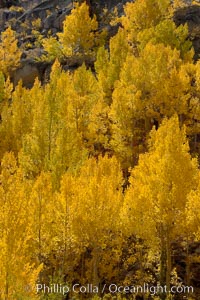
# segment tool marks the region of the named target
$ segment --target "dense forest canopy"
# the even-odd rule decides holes
[[[153,0],[137,0],[125,4],[122,15],[115,9],[105,10],[101,16],[94,13],[86,2],[77,3],[63,22],[63,31],[41,37],[39,20],[33,23],[37,44],[43,51],[36,63],[52,65],[50,75],[44,83],[37,78],[31,88],[26,88],[21,80],[17,84],[12,80],[16,70],[20,68],[24,51],[17,32],[10,26],[1,33],[0,52],[0,264],[0,300],[64,299],[64,295],[58,292],[46,293],[37,290],[36,286],[57,284],[70,286],[93,284],[99,290],[106,286],[102,295],[96,291],[76,294],[69,291],[69,297],[84,298],[118,298],[166,300],[181,299],[180,294],[170,292],[171,287],[194,286],[196,292],[189,295],[182,289],[181,297],[186,296],[190,299],[199,299],[198,272],[199,257],[191,248],[198,244],[200,237],[200,179],[199,166],[200,144],[200,62],[194,60],[194,51],[189,36],[187,24],[178,26],[173,21],[174,10],[185,5],[185,1]],[[167,286],[167,291],[160,293],[110,294],[109,286],[114,283],[120,286],[156,285]],[[118,30],[110,36],[109,29],[111,25]],[[74,62],[74,68],[68,68],[69,62]]]

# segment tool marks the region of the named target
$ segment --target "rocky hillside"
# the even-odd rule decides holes
[[[16,31],[19,42],[19,45],[23,53],[21,59],[21,67],[12,75],[15,85],[21,78],[25,86],[31,87],[36,77],[45,82],[45,78],[48,77],[50,66],[48,63],[38,63],[36,58],[40,57],[43,53],[41,42],[44,37],[51,36],[55,36],[58,32],[62,31],[63,26],[63,22],[68,14],[70,14],[74,4],[72,0],[16,0],[4,1],[6,0],[0,0],[0,32],[4,31],[9,25]],[[187,6],[176,11],[174,18],[175,23],[178,25],[187,23],[189,28],[189,38],[192,42],[195,50],[195,59],[198,59],[200,51],[200,6],[196,5],[187,5]],[[110,14],[112,14],[114,7],[117,7],[119,15],[123,15],[123,6],[128,0],[108,0],[110,1],[87,0],[90,7],[91,14],[95,13],[97,16],[100,28],[106,28],[108,35],[108,39],[116,33],[119,27],[115,26],[111,26],[109,23]],[[68,67],[73,69],[82,63],[73,59],[68,61]],[[92,62],[85,62],[91,66]],[[107,7],[107,11],[103,10]]]
[[[48,73],[49,75],[50,65],[47,63],[38,63],[36,59],[44,53],[41,46],[41,41],[44,37],[51,36],[55,36],[58,32],[62,31],[63,26],[63,22],[67,15],[70,14],[74,4],[72,0],[34,0],[28,1],[24,0],[8,1],[0,0],[0,33],[10,26],[14,30],[16,31],[20,47],[23,53],[21,59],[21,67],[12,76],[15,85],[21,79],[26,87],[31,87],[36,77],[39,77],[40,80],[44,81]],[[90,6],[91,14],[96,14],[101,28],[106,26],[106,30],[108,31],[108,36],[114,35],[117,31],[117,27],[109,25],[109,14],[113,12],[113,8],[117,6],[119,14],[123,14],[123,5],[127,2],[126,0],[118,1],[119,0],[112,1],[91,2],[87,1]],[[75,68],[83,62],[71,60],[68,62],[69,68]],[[105,13],[104,8],[108,8]]]
[[[199,57],[200,51],[200,6],[196,5],[190,5],[190,6],[182,8],[176,11],[175,15],[174,16],[174,20],[177,26],[187,23],[188,24],[189,34],[189,39],[192,41],[194,49],[195,49],[195,57],[196,61]]]

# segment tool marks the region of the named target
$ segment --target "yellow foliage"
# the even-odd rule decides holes
[[[61,58],[63,56],[62,47],[58,40],[57,39],[53,37],[49,37],[48,39],[44,39],[42,42],[42,47],[43,45],[44,49],[47,53],[47,55],[43,55],[42,60],[47,60],[51,61],[55,59],[56,58]]]
[[[165,18],[169,14],[168,9],[170,4],[170,0],[136,0],[135,2],[131,3],[127,3],[125,7],[125,16],[122,17],[122,24],[125,30],[127,31],[128,35],[128,39],[131,43],[136,41],[137,39],[137,34],[145,29],[155,26]]]
[[[1,33],[0,53],[0,71],[1,71],[7,76],[11,73],[20,65],[20,61],[21,55],[22,53],[17,44],[18,42],[15,36],[15,33],[9,26],[5,31]]]
[[[29,212],[30,206],[29,198],[30,194],[30,184],[24,179],[22,171],[18,168],[13,153],[6,153],[3,159],[2,158],[0,179],[1,183],[0,192],[0,254],[1,258],[0,263],[0,267],[1,295],[2,299],[9,299],[14,300],[21,297],[24,298],[26,297],[33,300],[38,299],[37,295],[35,293],[35,284],[42,266],[38,265],[31,261],[30,245],[32,237],[31,232],[31,225],[27,216],[27,209]]]
[[[98,284],[98,270],[101,270],[100,260],[104,257],[104,249],[110,245],[115,238],[117,238],[117,233],[119,229],[119,220],[118,216],[122,202],[122,175],[119,164],[115,158],[99,157],[97,161],[94,159],[89,159],[81,169],[79,175],[74,179],[76,180],[71,193],[68,193],[68,210],[70,211],[69,220],[71,227],[72,233],[81,247],[88,247],[92,249],[92,266],[93,274],[90,272],[89,278]],[[116,255],[114,255],[114,260],[116,260]],[[79,250],[83,251],[83,248]]]
[[[145,238],[149,241],[154,239],[161,238],[162,231],[159,231],[162,226],[166,232],[165,234],[169,234],[170,238],[177,236],[181,231],[181,223],[184,227],[184,214],[188,195],[192,188],[196,186],[198,171],[196,159],[192,159],[189,153],[189,149],[185,134],[185,129],[180,129],[177,116],[168,120],[164,120],[158,131],[152,129],[151,138],[149,142],[149,152],[140,156],[139,163],[132,171],[130,179],[131,184],[126,193],[124,210],[126,221],[129,225],[129,230],[134,230],[135,234]]]
[[[2,35],[0,46],[0,250],[0,277],[2,297],[9,300],[22,299],[38,299],[34,287],[36,280],[51,284],[56,282],[71,284],[76,280],[82,284],[89,282],[101,286],[114,280],[118,284],[142,283],[153,281],[153,275],[144,270],[154,268],[154,262],[162,272],[167,273],[163,266],[167,264],[169,287],[171,266],[171,244],[174,239],[194,234],[199,240],[199,173],[196,159],[191,159],[186,133],[190,136],[191,153],[199,152],[198,143],[200,112],[200,63],[193,63],[193,51],[188,40],[188,29],[186,25],[177,27],[170,17],[173,8],[169,0],[137,0],[125,5],[125,15],[121,19],[122,25],[115,36],[111,37],[105,47],[101,47],[105,40],[105,31],[100,32],[95,15],[91,17],[86,3],[77,4],[64,22],[63,32],[42,41],[46,54],[42,59],[55,60],[48,80],[43,84],[37,79],[31,89],[24,88],[21,81],[14,89],[8,77],[19,66],[21,54],[14,33],[9,27]],[[86,61],[88,57],[94,59],[97,52],[97,59],[90,70],[86,64],[66,72],[58,62],[64,60],[68,69],[68,63]],[[41,36],[37,30],[41,25],[38,19],[31,24],[35,27],[32,32],[38,39],[36,43],[41,43]],[[163,273],[159,281],[164,283]],[[160,254],[160,267],[157,261]],[[57,299],[57,295],[49,296]],[[151,130],[155,123],[156,129]]]
[[[195,236],[198,241],[199,241],[200,237],[200,213],[199,215],[200,209],[200,175],[199,173],[198,183],[198,187],[197,185],[196,189],[193,189],[188,196],[187,211],[186,210],[187,226],[189,227],[190,233],[190,234]]]
[[[95,70],[96,70],[99,82],[102,87],[103,91],[105,94],[105,102],[110,105],[112,101],[112,94],[114,87],[115,81],[119,79],[120,72],[126,59],[127,55],[130,51],[130,47],[129,46],[126,37],[126,31],[120,28],[118,32],[115,36],[110,39],[109,48],[109,52],[102,47],[100,47],[97,53],[97,59],[95,63]]]
[[[32,246],[34,249],[35,258],[39,260],[39,263],[42,263],[44,258],[48,256],[54,248],[56,231],[57,231],[56,225],[53,194],[51,174],[42,172],[35,181],[32,187],[31,195],[30,200],[31,209],[29,213],[30,217],[32,237]]]
[[[69,56],[80,53],[81,54],[87,54],[91,51],[95,44],[95,30],[97,30],[98,24],[96,20],[96,17],[90,18],[89,13],[89,8],[85,1],[81,5],[77,5],[72,11],[70,15],[65,19],[63,26],[63,33],[58,34],[60,42],[63,48],[62,51],[65,56]]]
[[[190,49],[192,48],[192,43],[188,39],[188,28],[186,24],[184,25],[180,25],[178,28],[172,20],[167,19],[152,27],[139,32],[137,38],[138,43],[139,41],[139,49],[143,49],[148,42],[150,42],[153,44],[157,44],[161,43],[165,45],[166,46],[171,46],[172,49],[176,49],[180,51],[180,54],[183,59],[192,61],[192,60],[194,53],[194,51]]]
[[[89,14],[89,8],[85,1],[81,5],[77,4],[69,16],[67,16],[63,24],[63,33],[57,33],[58,39],[51,37],[43,41],[43,46],[48,55],[42,58],[45,59],[51,60],[57,57],[58,58],[71,56],[76,55],[88,55],[93,52],[95,47],[102,43],[102,39],[103,41],[106,33],[97,34],[98,23],[94,15],[92,19]]]

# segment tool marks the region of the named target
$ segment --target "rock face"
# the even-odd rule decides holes
[[[24,86],[28,87],[26,88],[31,88],[33,85],[36,78],[42,79],[39,77],[41,77],[38,68],[33,64],[27,63],[23,66],[22,66],[14,72],[12,80],[15,87],[17,85],[20,80],[22,80]]]
[[[0,8],[8,8],[15,5],[19,5],[20,4],[19,1],[15,0],[0,0]]]
[[[72,0],[52,0],[38,1],[30,1],[20,2],[16,8],[11,10],[8,9],[9,5],[5,5],[0,3],[0,32],[6,29],[8,25],[6,22],[12,23],[12,27],[15,31],[20,32],[23,30],[24,32],[30,30],[32,22],[38,19],[41,19],[41,30],[46,29],[47,31],[54,28],[54,24],[57,20],[57,24],[59,23],[56,18],[60,18],[61,13],[64,19],[68,13],[69,14],[73,6]],[[44,29],[44,23],[48,23],[45,20],[50,18],[51,22],[49,23],[49,27],[45,26]],[[0,0],[1,2],[5,0]],[[13,1],[11,5],[13,6]],[[60,31],[60,26],[59,29]]]
[[[33,33],[35,29],[43,38],[50,34],[54,36],[59,32],[62,31],[64,21],[67,15],[69,15],[73,7],[73,0],[0,0],[0,32],[5,30],[10,24],[17,33],[20,46],[25,50],[22,56],[22,67],[18,70],[14,76],[14,83],[16,84],[21,76],[25,85],[28,87],[32,86],[36,76],[39,74],[40,79],[42,79],[41,70],[38,70],[38,63],[33,60],[32,52],[38,47],[35,43],[37,38]],[[200,6],[196,5],[191,5],[177,10],[174,15],[174,20],[177,25],[188,23],[189,32],[189,38],[192,42],[195,50],[195,59],[199,59],[200,47]],[[91,12],[95,12],[100,17],[104,7],[107,7],[110,12],[114,7],[117,6],[119,14],[123,15],[123,5],[127,2],[131,2],[135,0],[86,0],[91,6]],[[110,38],[118,32],[118,26],[114,26],[102,24],[102,25],[107,31]],[[34,28],[33,23],[38,21],[36,20],[40,20],[40,24]],[[39,57],[42,53],[40,50],[35,57]],[[75,67],[80,64],[76,62]],[[28,59],[31,55],[31,61]],[[70,68],[73,68],[70,62]],[[24,67],[26,63],[28,67]]]
[[[192,5],[192,6],[185,7],[180,9],[175,12],[174,17],[174,21],[179,27],[179,25],[187,23],[189,31],[189,39],[192,41],[195,52],[195,59],[196,61],[199,57],[200,51],[200,6],[196,5]]]
[[[72,0],[8,0],[0,0],[0,33],[10,26],[16,31],[19,42],[19,46],[23,49],[25,49],[22,55],[21,64],[20,68],[16,70],[13,74],[10,75],[15,86],[21,78],[24,86],[28,88],[32,87],[37,76],[40,80],[45,81],[44,77],[46,73],[44,68],[50,67],[45,63],[38,63],[36,58],[40,57],[43,53],[35,44],[37,37],[33,32],[34,31],[45,38],[49,32],[53,35],[62,30],[63,22],[67,15],[70,13],[73,6]],[[33,25],[38,19],[40,24],[35,26]]]
[[[7,27],[11,25],[12,29],[16,31],[19,42],[19,46],[24,49],[21,61],[21,67],[12,74],[11,75],[14,85],[18,83],[20,79],[23,81],[24,86],[29,88],[33,85],[37,76],[44,83],[48,77],[50,66],[44,63],[39,63],[34,59],[41,56],[43,53],[36,44],[37,40],[37,36],[32,32],[34,31],[41,36],[45,37],[50,34],[54,36],[63,29],[63,22],[68,14],[69,15],[73,7],[73,0],[8,0],[10,1],[0,0],[0,33],[6,29]],[[86,0],[91,7],[91,13],[95,13],[100,16],[104,7],[107,7],[109,11],[118,4],[119,10],[123,12],[123,6],[126,2],[131,0]],[[66,62],[65,63],[64,68],[69,69],[75,69],[83,63],[73,58]],[[113,26],[107,25],[106,29],[110,38],[112,36],[118,31],[118,26]],[[95,62],[85,61],[87,65],[92,67]],[[34,23],[38,25],[33,26]]]
[[[65,18],[71,11],[74,5],[74,0],[11,0],[13,1],[0,0],[0,32],[7,28],[8,24],[12,24],[12,28],[19,33],[23,30],[24,34],[28,29],[30,30],[32,22],[39,18],[41,19],[41,32],[44,34],[51,30],[55,33],[58,31],[62,30],[62,23]],[[128,1],[134,1],[132,0],[101,0],[86,0],[91,7],[91,11],[100,15],[104,7],[108,8],[108,10],[112,10],[113,7],[118,6],[119,10],[123,12],[123,5]],[[10,6],[15,7],[16,5],[16,9],[9,10]]]

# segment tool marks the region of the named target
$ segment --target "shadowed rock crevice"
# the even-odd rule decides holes
[[[188,25],[189,33],[189,38],[192,42],[195,52],[195,59],[196,61],[199,57],[200,51],[200,6],[196,5],[192,5],[192,6],[185,7],[177,10],[174,15],[174,21],[176,24],[178,26],[182,24],[186,24]]]

